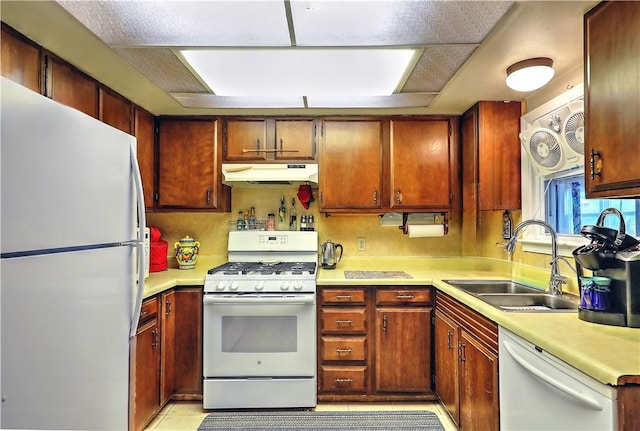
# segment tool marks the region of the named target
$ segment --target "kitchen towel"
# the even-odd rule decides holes
[[[424,410],[410,411],[276,411],[216,412],[207,415],[197,431],[220,431],[224,430],[283,431],[288,430],[327,431],[331,430],[394,431],[410,430],[419,431],[446,431],[435,412]]]
[[[407,227],[407,233],[410,238],[435,237],[440,237],[444,236],[444,225],[440,224],[428,225],[413,225],[409,224]]]

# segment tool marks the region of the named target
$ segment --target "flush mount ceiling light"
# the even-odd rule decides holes
[[[358,49],[337,48],[329,49],[311,48],[307,49],[291,48],[279,49],[198,49],[180,50],[181,55],[192,69],[216,96],[387,96],[393,94],[407,76],[407,71],[415,64],[417,49],[380,49],[376,48]]]
[[[525,92],[536,90],[547,84],[554,77],[553,62],[550,58],[541,57],[524,60],[516,63],[508,67],[506,71],[507,75],[506,82],[507,86],[516,91]]]

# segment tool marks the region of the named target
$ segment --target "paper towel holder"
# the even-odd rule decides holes
[[[444,234],[448,234],[448,213],[444,212],[438,213],[402,213],[402,225],[398,227],[406,236],[408,233],[408,226],[409,222],[416,224],[423,225],[427,225],[444,224]]]

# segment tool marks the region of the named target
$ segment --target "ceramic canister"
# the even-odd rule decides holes
[[[186,236],[179,241],[175,243],[175,255],[179,265],[179,269],[194,269],[195,265],[199,252],[199,242],[188,236]]]

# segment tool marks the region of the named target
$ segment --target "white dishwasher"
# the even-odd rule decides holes
[[[500,327],[499,332],[499,378],[500,400],[500,430],[505,431],[537,431],[544,430],[563,431],[567,430],[576,431],[605,431],[617,429],[616,392],[614,388],[599,382],[548,353],[531,343]]]

